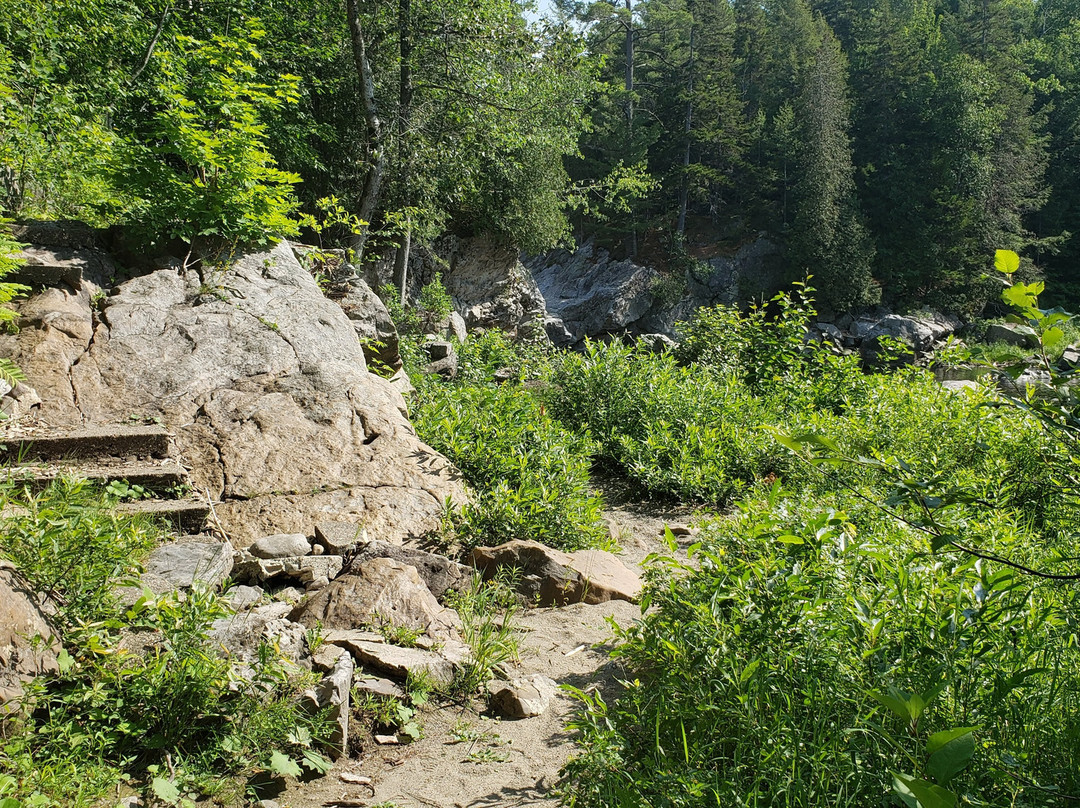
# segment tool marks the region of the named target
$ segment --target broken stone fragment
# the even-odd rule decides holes
[[[389,697],[400,699],[405,697],[405,691],[391,680],[372,676],[356,676],[354,683],[354,687],[357,691],[376,696]]]
[[[320,708],[329,708],[328,718],[334,722],[334,728],[327,739],[327,748],[331,758],[337,760],[345,751],[347,746],[350,705],[349,701],[354,671],[354,663],[350,654],[342,654],[338,658],[331,672],[322,680],[317,689],[317,697]]]
[[[254,558],[242,551],[238,555],[234,570],[236,579],[262,583],[280,577],[294,578],[304,584],[321,577],[333,580],[343,567],[343,558],[337,555],[307,556],[270,559]]]
[[[515,720],[542,715],[548,708],[557,690],[557,685],[553,680],[540,674],[535,674],[529,677],[515,679],[509,682],[493,682],[488,685],[491,710],[504,718]]]
[[[360,544],[366,544],[368,540],[366,529],[361,525],[345,522],[333,522],[328,521],[316,523],[314,531],[316,541],[329,553],[341,555]]]

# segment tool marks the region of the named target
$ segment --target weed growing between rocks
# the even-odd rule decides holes
[[[244,669],[219,656],[208,638],[213,622],[229,613],[224,602],[211,592],[196,590],[157,597],[147,592],[122,602],[122,593],[140,573],[139,558],[161,538],[158,530],[147,522],[115,514],[110,497],[80,481],[60,480],[33,497],[10,485],[3,490],[4,521],[2,552],[55,608],[54,621],[63,641],[58,674],[38,678],[27,690],[21,712],[5,720],[0,764],[14,779],[10,797],[30,805],[75,807],[96,804],[107,789],[122,781],[154,793],[158,799],[173,805],[204,795],[242,797],[241,778],[263,771],[300,774],[300,765],[318,772],[329,765],[317,750],[330,731],[326,721],[302,708],[299,695],[313,683],[312,675],[284,662],[274,648],[264,646],[253,665]]]
[[[519,651],[518,639],[519,633],[514,623],[519,610],[519,596],[505,581],[498,578],[485,582],[476,577],[465,591],[452,593],[448,605],[456,610],[461,620],[461,636],[471,650],[470,658],[457,672],[452,687],[453,692],[467,697],[481,690],[496,674],[503,664],[517,659]]]

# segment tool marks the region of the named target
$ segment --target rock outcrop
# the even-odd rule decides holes
[[[324,296],[284,242],[269,251],[248,254],[222,264],[171,265],[137,276],[104,292],[107,257],[83,260],[81,280],[46,288],[20,305],[20,333],[0,337],[0,355],[9,356],[23,369],[42,400],[40,417],[51,423],[92,425],[121,422],[133,415],[162,421],[175,435],[178,446],[190,464],[192,484],[218,502],[215,514],[240,548],[264,534],[305,532],[313,522],[331,519],[365,525],[373,536],[397,543],[437,526],[445,498],[464,499],[464,488],[447,461],[420,441],[402,414],[405,402],[388,382],[368,372],[355,328],[341,308]]]
[[[699,307],[722,303],[731,304],[771,294],[781,285],[782,279],[776,270],[778,246],[762,236],[744,244],[730,254],[699,261],[696,270],[674,277],[665,277],[654,268],[630,259],[615,259],[605,250],[586,240],[574,253],[558,250],[530,259],[526,263],[546,303],[545,329],[551,341],[560,346],[572,346],[589,336],[657,334],[672,337],[676,321],[686,319]]]

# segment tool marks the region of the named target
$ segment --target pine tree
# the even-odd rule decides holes
[[[871,275],[873,248],[860,214],[856,197],[851,149],[848,137],[849,111],[845,62],[839,43],[824,21],[819,19],[820,45],[806,69],[796,108],[798,134],[796,179],[794,184],[795,214],[789,245],[789,264],[797,275],[813,274],[816,278],[822,304],[836,311],[845,311],[877,302],[878,292]]]

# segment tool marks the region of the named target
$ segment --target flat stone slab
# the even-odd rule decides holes
[[[117,512],[130,515],[146,515],[157,519],[179,530],[189,532],[197,532],[202,529],[210,512],[209,506],[204,501],[189,499],[187,500],[148,500],[119,504]]]
[[[212,589],[218,588],[232,571],[234,550],[229,542],[208,542],[187,540],[164,545],[151,552],[146,564],[147,572],[165,579],[178,589],[187,589],[199,582]]]
[[[6,436],[0,448],[0,456],[48,459],[103,457],[114,456],[118,457],[135,456],[165,458],[169,453],[169,433],[161,426],[137,426],[111,425],[72,430],[39,432],[30,430]]]
[[[361,642],[353,643],[350,650],[361,664],[369,666],[402,680],[407,679],[410,674],[425,673],[436,683],[447,685],[452,682],[454,674],[454,665],[442,656],[432,651],[401,647],[383,643]]]
[[[45,466],[19,466],[8,468],[7,473],[10,478],[23,481],[35,489],[44,488],[54,480],[66,474],[82,477],[92,482],[103,485],[116,481],[124,481],[133,486],[137,485],[148,491],[165,492],[176,488],[186,482],[186,471],[177,463],[169,461],[161,464],[147,463],[123,463],[84,465],[66,464]]]

